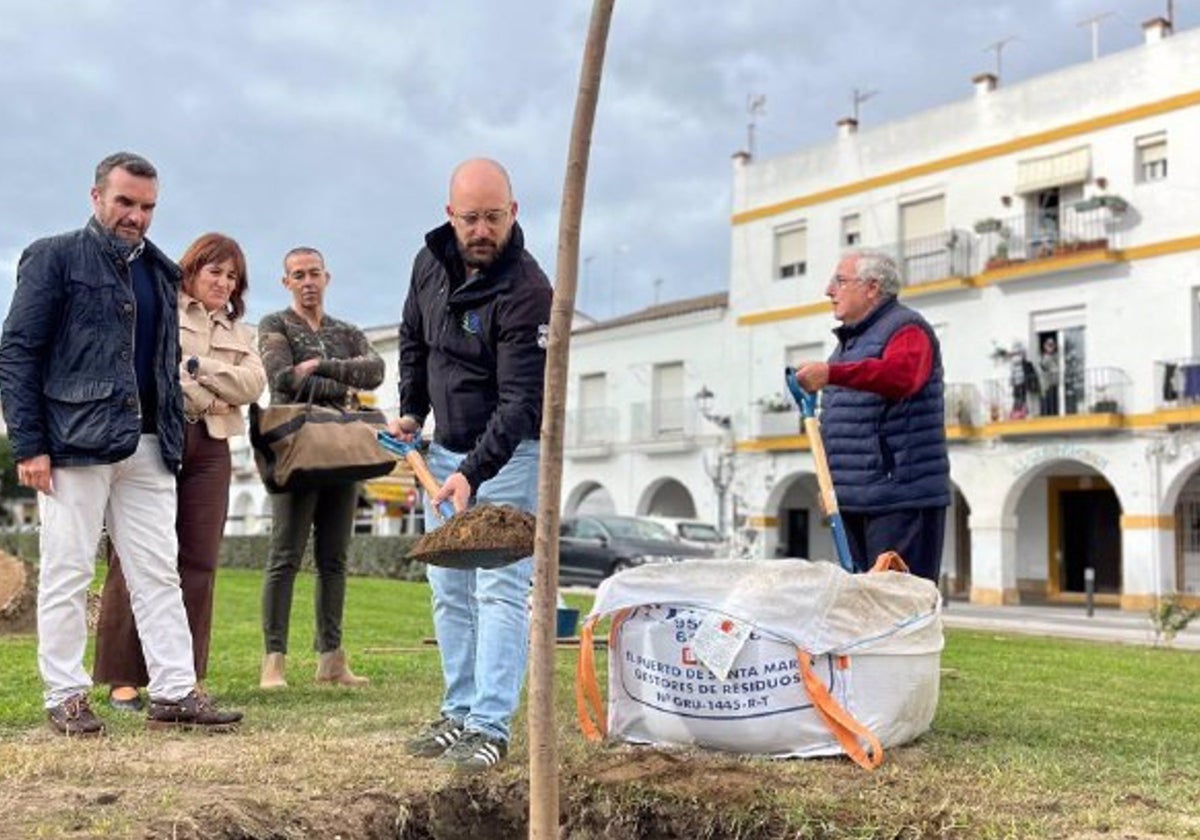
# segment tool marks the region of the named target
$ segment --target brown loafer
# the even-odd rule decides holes
[[[147,715],[147,726],[151,729],[192,729],[210,732],[224,732],[236,730],[244,715],[239,711],[220,711],[202,691],[194,688],[189,694],[177,701],[160,700],[151,698]]]
[[[91,737],[102,736],[105,731],[104,724],[90,709],[86,695],[76,693],[63,702],[47,710],[49,722],[54,729],[61,734],[71,737]]]

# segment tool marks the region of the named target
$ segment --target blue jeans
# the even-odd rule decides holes
[[[464,722],[465,729],[508,741],[510,734],[509,722],[518,707],[527,664],[529,619],[527,607],[534,560],[530,557],[496,569],[452,569],[430,566],[426,573],[432,589],[433,616],[445,683],[442,715]],[[501,472],[477,488],[476,498],[479,503],[505,503],[533,513],[536,506],[540,442],[528,440],[521,442]],[[434,443],[427,454],[428,467],[440,483],[456,470],[466,453],[456,453]],[[432,531],[438,524],[427,499],[425,514],[425,528]]]

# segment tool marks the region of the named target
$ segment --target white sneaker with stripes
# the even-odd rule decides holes
[[[453,745],[442,754],[440,762],[453,765],[456,769],[466,772],[483,772],[493,767],[507,756],[507,742],[501,739],[493,738],[476,731],[467,731]]]

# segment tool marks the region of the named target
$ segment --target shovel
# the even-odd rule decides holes
[[[827,459],[822,440],[819,421],[816,416],[816,404],[817,394],[804,390],[795,378],[795,367],[786,367],[785,374],[787,387],[803,416],[805,432],[809,439],[815,465],[822,506],[830,521],[834,544],[839,562],[846,571],[853,573],[853,562],[828,465]]]
[[[507,523],[515,513],[490,505],[475,506],[458,515],[450,501],[444,501],[434,509],[435,516],[443,523],[455,516],[455,521],[447,528],[440,528],[423,536],[408,556],[431,565],[457,569],[492,569],[506,565],[531,555],[533,550],[532,525],[528,545],[515,545],[503,539]],[[378,441],[385,450],[401,457],[408,463],[431,500],[440,488],[419,450],[419,435],[410,443],[381,430],[376,433]],[[444,538],[447,531],[452,531],[458,526],[462,526],[470,544],[463,545],[457,541],[463,536],[451,537],[448,544]],[[485,534],[484,545],[477,544],[480,530]]]
[[[381,446],[390,453],[400,456],[407,462],[431,501],[440,489],[440,485],[430,471],[419,449],[419,434],[411,443],[395,437],[380,429],[377,433],[377,438]],[[448,501],[444,501],[434,508],[435,516],[441,521],[445,521],[454,515],[455,511],[453,504]]]

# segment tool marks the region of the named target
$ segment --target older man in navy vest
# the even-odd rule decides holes
[[[944,424],[942,359],[938,339],[925,318],[896,300],[901,284],[895,260],[885,254],[863,250],[845,253],[826,289],[836,319],[843,323],[834,331],[839,343],[829,361],[800,364],[795,378],[808,391],[823,391],[821,423],[829,464],[856,569],[865,570],[882,551],[898,551],[915,574],[937,582],[940,570],[946,511],[949,501],[949,465]]]

